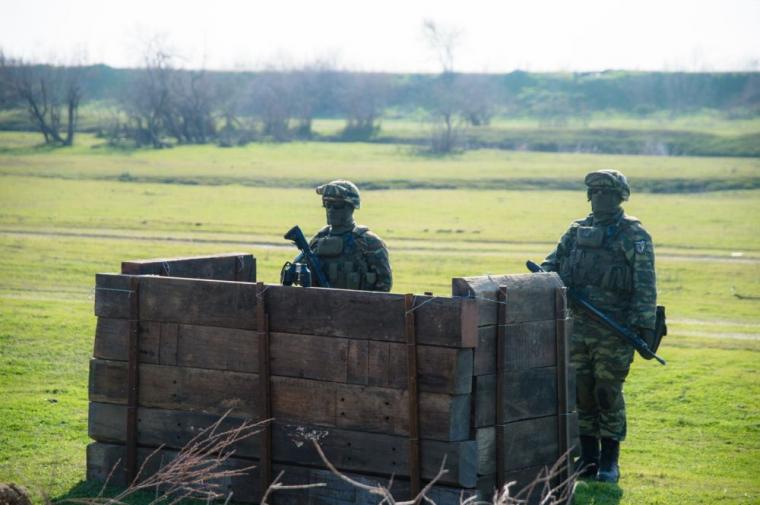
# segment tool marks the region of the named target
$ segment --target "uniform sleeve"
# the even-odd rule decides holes
[[[655,329],[656,311],[656,283],[654,246],[650,236],[644,229],[637,225],[633,229],[632,243],[626,244],[626,256],[632,267],[632,294],[629,312],[629,325],[651,329]]]
[[[365,235],[366,245],[365,255],[369,271],[375,273],[377,277],[374,290],[388,292],[392,289],[392,272],[390,264],[388,250],[384,242],[376,235],[368,233]]]
[[[560,239],[557,245],[553,251],[549,253],[542,263],[541,266],[544,270],[554,272],[559,272],[560,262],[567,256],[572,235],[575,231],[575,226],[571,226],[563,235]]]

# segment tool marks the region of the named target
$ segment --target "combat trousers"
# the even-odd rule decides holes
[[[634,350],[632,346],[602,326],[582,315],[575,313],[570,351],[570,360],[576,371],[576,386],[579,434],[601,438],[610,438],[620,441],[624,440],[626,433],[626,422],[625,403],[623,395],[623,383],[629,372]]]

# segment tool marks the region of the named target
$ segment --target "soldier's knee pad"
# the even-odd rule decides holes
[[[596,403],[595,392],[595,381],[592,375],[578,374],[576,376],[576,400],[578,407],[582,410],[588,411],[594,409]]]
[[[594,392],[595,398],[600,410],[604,412],[609,412],[619,409],[622,403],[622,382],[618,381],[598,380],[595,385]]]

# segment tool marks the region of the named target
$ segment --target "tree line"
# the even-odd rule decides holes
[[[516,71],[508,74],[471,74],[455,72],[446,40],[438,33],[430,33],[442,57],[440,74],[395,74],[351,72],[325,60],[292,67],[272,67],[256,72],[189,70],[178,67],[175,56],[157,46],[146,51],[140,68],[115,69],[102,65],[89,66],[79,65],[60,66],[36,64],[0,55],[0,109],[25,109],[32,127],[51,145],[72,145],[78,126],[80,105],[96,101],[108,114],[99,124],[99,133],[113,143],[160,148],[176,144],[216,143],[224,147],[264,139],[276,141],[312,138],[315,118],[343,118],[345,127],[331,140],[369,140],[379,132],[383,115],[422,119],[429,127],[429,148],[436,152],[449,152],[458,148],[459,133],[465,127],[487,125],[495,115],[529,116],[537,119],[540,125],[558,129],[572,120],[586,121],[594,111],[611,111],[642,115],[664,111],[674,116],[704,109],[718,109],[739,118],[760,115],[760,73],[682,73],[614,72],[561,74],[536,74]]]

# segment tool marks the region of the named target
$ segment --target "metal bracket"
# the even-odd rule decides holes
[[[409,449],[408,453],[409,465],[411,498],[414,499],[419,493],[421,489],[419,428],[419,413],[417,365],[417,355],[414,298],[414,294],[406,294],[404,298],[405,314],[405,333],[407,349],[408,395],[409,439]]]
[[[266,310],[266,299],[264,295],[266,288],[264,282],[257,282],[256,293],[257,302],[256,309],[256,319],[259,336],[258,348],[259,366],[259,383],[258,400],[260,408],[260,420],[265,421],[261,433],[261,451],[259,465],[260,489],[262,498],[271,483],[271,472],[272,464],[271,460],[272,448],[272,429],[270,420],[272,416],[271,407],[270,342],[269,316]]]

